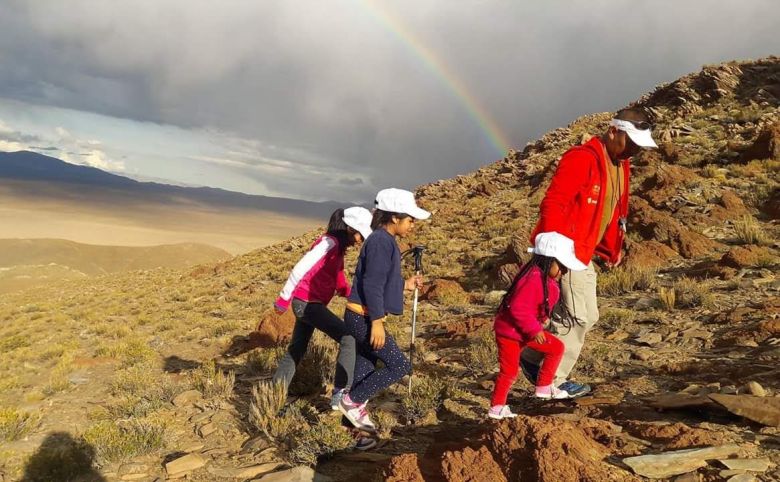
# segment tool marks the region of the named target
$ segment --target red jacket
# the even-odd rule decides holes
[[[620,165],[623,170],[623,182],[620,188],[620,200],[601,240],[597,239],[599,230],[606,190],[605,183],[610,182],[606,167],[611,160],[606,156],[602,142],[598,137],[594,137],[584,145],[573,147],[563,154],[545,196],[540,205],[540,220],[531,235],[532,245],[538,233],[555,231],[568,237],[574,241],[576,257],[587,265],[595,254],[608,262],[615,263],[619,260],[625,232],[619,227],[618,218],[627,218],[630,166],[629,159],[620,161]]]

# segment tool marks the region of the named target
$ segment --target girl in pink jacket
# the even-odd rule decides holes
[[[296,318],[291,341],[273,376],[273,381],[289,386],[295,373],[297,365],[304,355],[315,329],[318,329],[340,344],[336,370],[334,397],[342,390],[351,386],[355,361],[355,339],[347,334],[343,320],[326,307],[336,293],[345,297],[350,295],[350,286],[344,274],[344,254],[349,247],[360,244],[372,232],[370,227],[372,215],[366,208],[358,207],[336,210],[331,217],[326,233],[318,238],[307,253],[295,266],[274,305],[277,312],[285,312],[291,305]]]
[[[544,399],[570,398],[568,393],[553,386],[553,379],[564,352],[564,344],[545,328],[560,294],[558,282],[567,269],[579,272],[587,267],[574,256],[574,245],[572,240],[556,232],[538,234],[534,249],[528,249],[535,254],[530,261],[522,267],[500,304],[494,323],[499,362],[499,373],[496,379],[488,417],[495,419],[511,418],[516,416],[506,404],[508,393],[518,374],[520,355],[524,347],[530,347],[545,355],[536,383],[535,396]]]

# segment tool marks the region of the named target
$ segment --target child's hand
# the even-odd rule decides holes
[[[372,321],[370,337],[370,343],[373,349],[378,351],[384,347],[386,334],[383,326],[383,322],[384,318]]]
[[[539,333],[535,335],[534,340],[537,343],[542,344],[546,343],[546,340],[544,331],[540,331]]]
[[[410,291],[414,290],[415,288],[422,289],[424,284],[422,275],[415,275],[406,280],[404,287],[405,290]]]
[[[545,329],[549,327],[550,325],[550,318],[548,318],[542,323],[542,327]]]

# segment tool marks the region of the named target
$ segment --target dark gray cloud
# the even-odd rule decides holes
[[[515,147],[590,111],[615,110],[659,84],[709,64],[737,58],[756,58],[780,52],[780,5],[776,0],[712,1],[704,2],[605,0],[558,2],[403,0],[374,2],[369,0],[226,2],[195,0],[151,0],[104,2],[93,0],[45,1],[7,0],[0,4],[0,97],[182,127],[216,129],[253,143],[248,155],[240,153],[225,168],[239,170],[288,195],[351,199],[392,183],[405,187],[471,170],[499,156],[460,99],[451,92],[414,47],[386,25],[372,4],[392,12],[459,80],[498,122]],[[271,160],[300,163],[301,169],[282,169]],[[311,183],[317,175],[327,182]],[[344,192],[330,194],[339,185]]]

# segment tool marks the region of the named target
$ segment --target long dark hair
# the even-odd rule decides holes
[[[576,324],[580,322],[573,316],[569,312],[561,303],[560,297],[555,306],[550,307],[549,302],[548,283],[549,273],[555,258],[535,254],[520,270],[513,280],[509,288],[503,297],[499,306],[499,311],[506,310],[509,306],[509,301],[516,288],[519,281],[529,274],[530,271],[535,267],[539,268],[542,274],[541,278],[543,293],[543,300],[540,306],[540,311],[543,315],[543,320],[550,318],[554,311],[556,315],[557,322],[569,330]],[[565,267],[558,262],[559,270],[566,271]]]
[[[338,209],[333,212],[330,218],[327,229],[327,234],[337,239],[339,247],[340,253],[344,254],[347,248],[355,244],[354,234],[355,230],[347,225],[344,221],[344,209]]]
[[[392,223],[392,217],[395,216],[398,220],[404,219],[411,216],[404,213],[398,213],[386,211],[381,210],[376,208],[373,213],[371,225],[372,230],[376,230],[382,228],[388,224]]]

